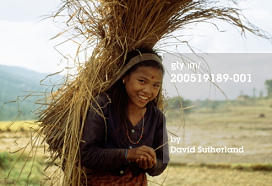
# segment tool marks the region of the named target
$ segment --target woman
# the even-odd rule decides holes
[[[165,116],[157,107],[158,98],[162,86],[162,82],[164,71],[160,58],[153,50],[143,49],[139,49],[128,53],[126,62],[115,81],[111,83],[109,90],[105,93],[100,94],[97,98],[97,102],[93,103],[86,120],[83,133],[81,147],[81,163],[86,169],[87,179],[85,178],[83,182],[92,185],[147,185],[146,172],[153,177],[162,173],[166,167],[169,161],[167,138],[167,133],[165,123]]]

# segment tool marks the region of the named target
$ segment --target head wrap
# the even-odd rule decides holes
[[[143,53],[145,54],[140,54],[130,59],[128,63],[123,66],[123,67],[116,78],[112,80],[112,81],[109,86],[109,88],[113,86],[117,81],[125,75],[127,71],[135,65],[141,62],[146,61],[155,61],[159,63],[162,63],[162,61],[156,54],[150,53]]]

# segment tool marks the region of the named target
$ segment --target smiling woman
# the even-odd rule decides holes
[[[218,19],[240,28],[242,34],[246,30],[262,37],[267,38],[260,30],[253,25],[248,23],[237,6],[237,0],[225,0],[225,6],[219,5],[217,1],[204,0],[200,1],[160,0],[109,1],[101,0],[63,0],[62,5],[54,16],[56,22],[64,20],[66,26],[64,30],[55,37],[62,36],[68,39],[60,43],[74,42],[79,44],[76,50],[74,59],[78,65],[77,74],[68,73],[56,93],[49,92],[41,101],[42,107],[38,121],[40,124],[36,133],[43,141],[47,143],[50,160],[48,167],[57,164],[61,168],[59,174],[53,174],[47,178],[48,184],[71,185],[80,185],[83,178],[86,183],[90,180],[88,176],[92,171],[92,179],[105,180],[115,179],[120,180],[130,178],[136,179],[142,184],[146,183],[146,172],[151,175],[158,175],[164,170],[169,160],[167,150],[162,149],[168,146],[163,144],[167,140],[163,114],[159,109],[161,104],[161,80],[163,71],[160,58],[152,52],[139,52],[138,48],[147,48],[151,49],[159,46],[159,41],[163,42],[167,39],[176,38],[177,43],[188,43],[183,38],[184,34],[177,38],[172,32],[187,29],[192,23],[207,22]],[[80,58],[80,53],[86,55],[87,60]],[[32,145],[34,140],[39,138],[32,138],[28,144]],[[134,50],[134,56],[127,53]],[[170,46],[167,41],[164,46]],[[92,55],[88,55],[91,49]],[[116,177],[116,175],[125,175]]]
[[[147,185],[146,173],[153,176],[161,174],[169,163],[168,146],[161,147],[168,141],[165,123],[165,116],[157,107],[157,98],[161,89],[162,80],[164,71],[160,59],[154,51],[145,49],[140,49],[132,52],[132,57],[129,57],[122,69],[120,75],[116,78],[115,82],[106,93],[101,93],[97,99],[97,104],[92,104],[93,108],[89,111],[84,128],[81,146],[81,163],[86,169],[87,178],[83,179],[85,183],[96,185],[105,184],[109,185],[128,184],[136,185],[134,184]]]
[[[148,102],[152,100],[157,96],[160,89],[161,84],[162,80],[162,71],[153,67],[138,67],[137,69],[128,75],[126,75],[123,79],[123,83],[125,84],[127,95],[128,93],[129,100],[128,102],[129,110],[134,110],[133,107],[135,107],[135,109],[139,108],[143,108]]]

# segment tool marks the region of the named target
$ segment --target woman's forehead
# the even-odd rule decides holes
[[[144,66],[140,66],[142,67],[139,67],[134,71],[130,74],[138,75],[142,75],[147,76],[147,77],[152,79],[157,78],[161,79],[162,77],[162,70],[157,68],[148,66],[149,67]]]

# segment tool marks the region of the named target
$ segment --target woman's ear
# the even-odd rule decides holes
[[[122,79],[123,84],[125,84],[125,83],[128,79],[129,78],[127,74],[126,77],[125,75]]]

